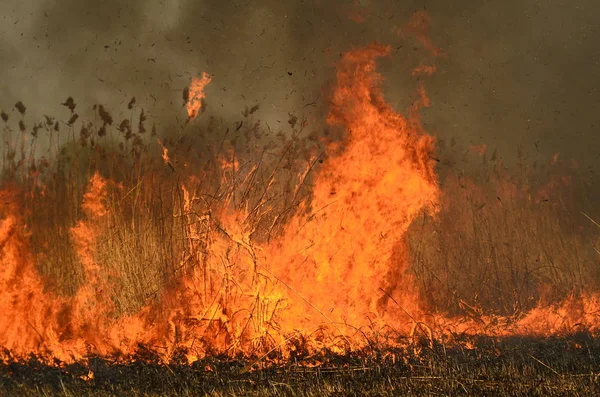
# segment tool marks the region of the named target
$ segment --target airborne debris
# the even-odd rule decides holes
[[[22,102],[20,101],[19,101],[15,104],[15,108],[20,112],[22,116],[25,113],[26,109],[26,108]]]
[[[68,97],[66,101],[63,103],[60,104],[66,107],[72,112],[74,112],[74,110],[76,107],[76,105],[72,97]]]

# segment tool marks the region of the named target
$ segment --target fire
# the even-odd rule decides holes
[[[163,163],[167,165],[174,171],[175,169],[173,165],[169,156],[169,152],[167,147],[163,144],[162,140],[158,139],[157,140],[157,141],[162,150],[161,159],[162,157]]]
[[[102,261],[101,246],[116,236],[113,228],[130,193],[119,197],[119,185],[94,173],[87,185],[77,220],[70,230],[71,243],[85,274],[85,282],[73,296],[61,296],[45,290],[43,277],[36,271],[36,258],[31,253],[20,190],[11,186],[0,190],[0,340],[3,359],[23,359],[33,354],[47,361],[73,362],[94,355],[129,359],[143,347],[167,362],[181,359],[182,354],[189,363],[209,354],[265,356],[277,349],[283,358],[298,350],[313,352],[325,348],[343,352],[368,346],[371,336],[391,335],[388,343],[400,343],[397,334],[414,339],[423,333],[428,339],[449,338],[456,333],[502,335],[527,334],[545,335],[568,331],[583,326],[596,331],[599,296],[574,297],[556,306],[541,304],[518,319],[487,315],[463,301],[461,307],[470,315],[458,317],[428,311],[410,272],[407,233],[416,217],[438,213],[442,195],[435,172],[434,139],[425,132],[418,115],[419,108],[430,103],[421,85],[417,102],[403,115],[387,104],[381,90],[383,78],[376,70],[376,60],[390,55],[390,47],[375,45],[347,52],[337,65],[336,84],[331,94],[327,125],[342,132],[343,140],[326,143],[327,159],[310,177],[311,195],[298,200],[279,233],[266,232],[258,219],[271,219],[271,230],[280,217],[272,214],[277,205],[268,193],[275,185],[273,174],[261,184],[256,200],[244,200],[257,178],[258,165],[248,166],[227,150],[220,154],[222,192],[202,191],[200,176],[178,177],[174,187],[172,212],[160,213],[160,221],[172,218],[180,226],[174,239],[182,246],[173,255],[173,278],[159,296],[134,313],[120,313],[111,295],[114,286]],[[187,111],[191,120],[197,115],[210,77],[206,74],[192,82]],[[163,161],[174,169],[167,149],[160,140]],[[429,74],[435,69],[423,66],[416,69],[415,74]],[[424,38],[420,20],[411,28]],[[299,175],[303,185],[309,176],[310,167]],[[155,179],[140,179],[141,191]],[[211,196],[219,204],[201,207]],[[141,194],[134,202],[143,209]],[[296,198],[301,186],[292,187]]]
[[[292,220],[282,239],[271,247],[273,271],[285,281],[290,299],[309,302],[315,306],[301,304],[292,309],[297,316],[286,315],[290,325],[329,323],[364,326],[371,314],[400,326],[408,321],[405,312],[418,316],[419,306],[413,293],[413,284],[407,271],[406,249],[402,240],[412,220],[424,209],[433,210],[437,201],[438,189],[430,155],[433,149],[433,138],[422,133],[418,119],[407,119],[393,110],[385,101],[379,88],[382,78],[375,70],[375,59],[389,54],[390,48],[381,46],[372,47],[347,53],[338,65],[337,84],[333,92],[331,109],[327,121],[330,125],[344,128],[347,134],[341,146],[330,144],[329,150],[332,154],[317,175],[308,216]],[[393,304],[386,294],[393,295],[397,302]]]
[[[206,86],[211,82],[212,78],[209,74],[203,72],[201,78],[194,77],[191,82],[189,89],[187,103],[187,109],[189,121],[190,120],[194,119],[197,115],[202,106],[202,101],[206,96],[204,90]]]

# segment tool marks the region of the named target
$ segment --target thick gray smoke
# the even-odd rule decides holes
[[[398,37],[398,29],[406,25],[414,11],[426,11],[431,17],[431,39],[447,55],[436,60],[438,72],[424,81],[433,105],[423,113],[428,131],[443,139],[456,138],[465,145],[484,144],[510,156],[519,144],[526,154],[548,158],[557,152],[589,164],[597,163],[600,150],[597,133],[600,126],[600,58],[598,13],[600,4],[595,0],[548,1],[543,4],[532,0],[483,1],[311,0],[284,1],[278,0],[227,1],[199,0],[96,0],[4,0],[0,2],[0,108],[16,116],[13,105],[19,99],[27,106],[28,121],[39,120],[44,113],[67,119],[69,110],[59,104],[72,95],[83,118],[92,118],[91,105],[103,103],[118,120],[120,112],[129,117],[126,104],[133,95],[164,129],[186,118],[181,93],[192,77],[205,71],[215,76],[207,89],[208,112],[235,123],[245,105],[261,104],[258,116],[275,129],[284,128],[289,113],[307,117],[316,129],[321,124],[326,102],[322,89],[332,79],[334,63],[342,52],[354,46],[378,41],[395,47],[393,58],[381,62],[386,79],[386,94],[400,109],[409,103],[415,84],[409,69],[432,56],[415,40]]]

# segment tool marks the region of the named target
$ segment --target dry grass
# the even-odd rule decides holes
[[[96,256],[113,288],[111,292],[118,314],[135,312],[188,272],[205,272],[196,292],[210,298],[218,282],[206,263],[215,242],[210,236],[216,230],[226,234],[217,215],[226,207],[247,215],[236,220],[248,234],[249,241],[237,241],[222,259],[224,268],[235,266],[241,251],[251,252],[253,241],[263,242],[275,238],[302,200],[310,198],[312,172],[323,158],[316,134],[308,135],[299,119],[290,117],[288,132],[270,134],[252,117],[257,108],[246,109],[243,120],[230,127],[212,118],[199,126],[186,125],[157,142],[156,127],[146,133],[147,116],[129,101],[130,117],[116,124],[107,109],[97,106],[98,123],[76,120],[75,103],[70,97],[64,104],[70,112],[65,123],[49,117],[31,129],[24,124],[25,105],[19,103],[16,121],[3,112],[3,143],[0,188],[16,183],[21,189],[33,252],[48,289],[72,296],[85,281],[84,269],[73,249],[70,230],[82,216],[80,206],[89,176],[98,171],[111,182],[106,202],[109,214],[98,226],[102,233]],[[600,229],[593,221],[600,213],[581,171],[558,164],[545,171],[521,163],[510,172],[495,158],[472,159],[452,147],[441,149],[440,179],[443,191],[443,207],[435,220],[425,215],[413,224],[408,236],[413,273],[424,301],[432,310],[470,316],[486,313],[518,315],[539,303],[557,301],[569,295],[600,290]],[[11,395],[228,395],[421,395],[446,394],[545,395],[598,394],[598,342],[584,335],[582,340],[532,340],[483,338],[469,343],[474,349],[464,349],[460,343],[450,348],[432,340],[404,351],[386,351],[385,344],[375,341],[368,350],[340,357],[323,350],[320,356],[312,356],[314,370],[301,365],[293,358],[282,367],[247,373],[248,362],[210,357],[193,365],[166,365],[156,357],[126,365],[114,365],[99,359],[89,361],[95,375],[94,381],[83,382],[88,367],[51,368],[34,361],[0,366],[0,388]],[[257,295],[255,318],[266,323],[275,310],[265,299]],[[162,143],[169,149],[170,164],[162,160]],[[48,144],[47,150],[35,147],[39,138]],[[257,347],[269,341],[255,340]]]
[[[290,122],[290,132],[265,137],[266,133],[252,115],[259,107],[246,108],[243,119],[232,128],[210,119],[200,127],[180,126],[177,132],[162,138],[159,145],[154,125],[149,135],[146,130],[147,117],[143,109],[136,109],[134,98],[128,106],[132,116],[121,121],[118,128],[112,128],[113,117],[103,105],[95,106],[99,123],[82,121],[77,137],[78,123],[72,122],[76,105],[71,97],[63,103],[70,111],[68,122],[60,122],[48,116],[43,123],[35,124],[35,134],[26,127],[15,132],[7,114],[3,130],[4,152],[2,157],[0,187],[15,184],[21,188],[33,251],[40,272],[46,277],[48,288],[66,295],[73,295],[84,281],[84,272],[73,249],[70,230],[82,216],[80,205],[89,178],[97,171],[111,182],[106,204],[110,214],[99,227],[103,236],[96,253],[96,260],[101,263],[114,289],[111,293],[120,312],[134,312],[187,272],[205,265],[211,242],[210,231],[220,227],[218,217],[211,216],[227,209],[247,214],[246,219],[238,219],[244,230],[252,230],[252,240],[265,241],[277,235],[285,221],[296,211],[297,204],[308,195],[310,177],[305,174],[310,164],[307,159],[315,150],[314,140],[300,141],[299,136],[306,134],[297,118]],[[171,162],[167,165],[161,157],[163,143],[168,148]],[[22,103],[18,109],[23,109],[17,121],[22,125],[25,109]],[[39,139],[46,143],[44,150],[36,147]],[[206,277],[204,291],[211,281]],[[137,125],[137,131],[132,130],[131,125]]]
[[[28,214],[32,245],[40,272],[46,277],[48,288],[70,295],[84,282],[82,267],[74,253],[68,231],[81,216],[79,206],[88,179],[96,170],[113,182],[109,195],[109,213],[97,255],[114,287],[112,295],[120,311],[133,312],[184,273],[204,264],[210,248],[209,231],[220,226],[214,214],[226,208],[247,211],[248,217],[238,220],[256,242],[272,239],[297,208],[298,203],[310,195],[311,171],[319,167],[313,157],[322,160],[317,139],[303,130],[303,123],[291,115],[288,131],[272,134],[252,117],[257,107],[245,110],[243,119],[230,127],[212,118],[198,126],[182,125],[177,132],[162,138],[172,160],[168,166],[161,158],[162,149],[156,139],[156,127],[146,132],[147,115],[130,100],[128,108],[129,117],[117,123],[105,107],[96,105],[97,123],[76,120],[76,103],[69,97],[63,104],[71,112],[64,123],[50,117],[28,129],[24,124],[25,105],[17,103],[18,116],[3,115],[2,185],[18,184],[24,192],[24,212]],[[600,289],[600,257],[594,249],[600,230],[580,214],[587,213],[592,219],[599,214],[580,171],[558,164],[541,171],[523,159],[509,172],[497,158],[476,160],[452,146],[442,148],[441,180],[444,206],[436,219],[425,216],[413,224],[408,237],[414,274],[425,301],[434,309],[459,314],[474,309],[501,314],[518,314],[540,303]],[[39,138],[48,144],[44,150],[36,147]],[[15,120],[20,126],[16,132],[13,126]]]
[[[473,155],[462,160],[469,171],[455,172],[459,167],[455,159],[460,158],[456,150],[446,150],[446,164],[440,168],[451,171],[442,179],[442,209],[436,219],[425,216],[413,223],[409,236],[413,268],[421,290],[433,307],[459,315],[475,307],[489,313],[505,315],[518,315],[540,304],[552,304],[571,296],[600,290],[600,257],[594,251],[594,242],[600,230],[583,215],[589,213],[599,214],[600,209],[595,202],[590,179],[570,162],[560,162],[543,168],[521,159],[513,169],[507,169],[494,154],[492,161]]]

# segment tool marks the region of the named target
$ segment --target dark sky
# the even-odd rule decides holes
[[[342,51],[376,41],[394,46],[394,55],[380,64],[386,79],[385,92],[391,102],[401,110],[409,103],[416,84],[409,71],[421,61],[430,61],[432,56],[413,39],[400,38],[397,33],[416,11],[426,11],[431,17],[431,40],[447,54],[437,59],[438,73],[424,80],[433,105],[423,113],[428,130],[440,139],[456,138],[465,145],[484,143],[510,156],[520,144],[525,152],[548,160],[555,152],[591,165],[599,162],[600,96],[600,4],[597,0],[411,1],[383,0],[306,0],[302,1],[258,0],[246,1],[156,0],[1,0],[0,11],[0,108],[10,112],[16,100],[24,101],[31,121],[45,113],[68,118],[67,109],[58,104],[73,95],[84,118],[89,117],[94,103],[104,103],[118,119],[132,95],[166,129],[175,115],[184,120],[181,91],[191,78],[205,71],[215,76],[206,91],[209,112],[235,124],[245,105],[261,104],[258,115],[275,129],[285,125],[289,112],[310,118],[312,128],[321,128],[324,100],[320,93],[333,75],[333,66]]]

